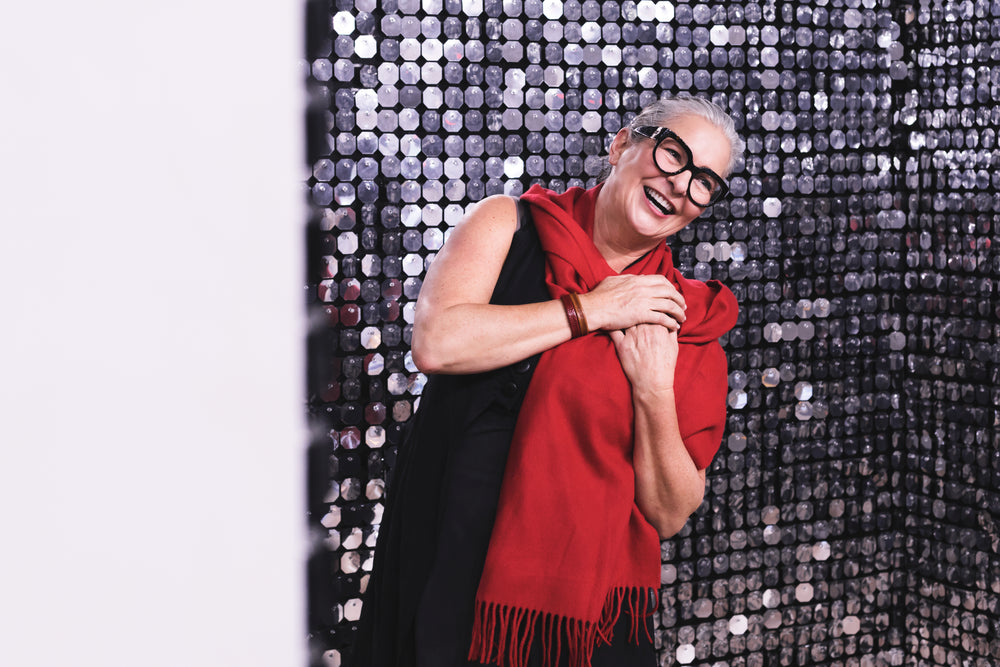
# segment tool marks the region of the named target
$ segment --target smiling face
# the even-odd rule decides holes
[[[680,231],[705,210],[686,197],[692,172],[687,170],[668,177],[661,172],[654,161],[653,152],[654,140],[645,138],[629,144],[629,129],[623,129],[616,136],[609,150],[609,161],[613,168],[599,196],[595,233],[605,235],[614,247],[649,247]],[[708,168],[718,174],[725,174],[730,160],[731,148],[725,134],[710,121],[695,115],[682,115],[671,120],[668,127],[691,149],[695,166]]]

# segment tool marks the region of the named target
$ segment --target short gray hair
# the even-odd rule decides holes
[[[633,128],[644,126],[653,126],[657,127],[668,126],[670,122],[682,116],[693,115],[705,119],[721,131],[730,144],[730,159],[724,173],[720,175],[724,178],[731,174],[744,153],[746,144],[737,132],[733,120],[724,109],[707,99],[682,92],[674,96],[663,98],[644,107],[629,125],[629,143],[635,143],[646,138],[635,133]],[[606,166],[598,180],[604,180],[610,172],[610,165]]]
[[[643,126],[669,126],[670,122],[681,116],[692,115],[700,117],[717,127],[725,136],[731,147],[730,158],[723,177],[730,174],[745,151],[745,142],[736,131],[734,121],[723,108],[706,99],[682,92],[674,96],[661,99],[645,107],[633,120],[630,125],[630,143],[642,139],[641,135],[636,135],[632,128]]]

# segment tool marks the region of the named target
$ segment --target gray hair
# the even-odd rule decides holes
[[[705,119],[721,131],[730,144],[730,158],[724,173],[720,175],[724,178],[730,175],[745,152],[745,142],[736,131],[734,121],[723,108],[704,98],[682,92],[672,97],[666,97],[656,101],[642,109],[629,125],[629,143],[635,143],[646,138],[635,133],[633,128],[643,126],[668,126],[670,122],[682,116],[691,115]],[[599,180],[604,180],[610,171],[609,164]]]

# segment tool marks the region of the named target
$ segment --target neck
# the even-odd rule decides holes
[[[652,240],[624,233],[624,225],[616,225],[611,222],[599,196],[595,206],[593,233],[593,242],[609,266],[616,272],[620,272],[658,245],[663,240]]]

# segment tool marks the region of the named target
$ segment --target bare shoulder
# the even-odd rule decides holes
[[[493,195],[482,200],[471,207],[458,227],[471,225],[477,227],[496,227],[496,231],[502,233],[509,229],[511,234],[516,229],[517,219],[516,199],[506,195]]]
[[[517,227],[517,215],[516,200],[506,195],[495,195],[482,200],[471,207],[465,216],[451,232],[441,254],[446,256],[459,251],[464,255],[470,253],[482,260],[484,255],[504,257],[509,249],[511,239]]]
[[[510,247],[517,224],[516,199],[498,194],[483,200],[471,208],[465,217],[452,231],[448,239],[429,267],[421,293],[425,304],[447,305],[454,303],[487,303]]]

